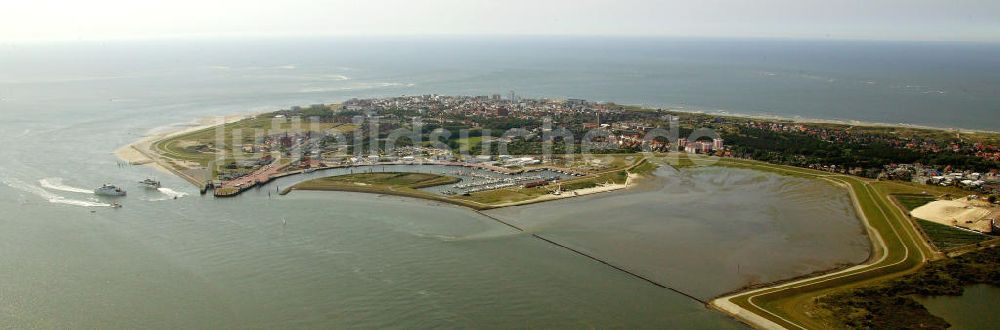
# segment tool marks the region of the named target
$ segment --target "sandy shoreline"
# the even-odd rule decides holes
[[[661,108],[666,111],[694,114],[709,115],[715,115],[723,117],[729,117],[777,121],[786,121],[801,124],[833,124],[868,127],[901,128],[919,129],[941,131],[968,133],[979,133],[1000,134],[1000,131],[996,131],[983,129],[974,129],[955,127],[944,127],[905,123],[891,123],[875,122],[847,119],[831,119],[813,118],[798,116],[788,116],[757,114],[749,114],[719,110],[702,110],[679,108],[668,106],[663,107],[636,105],[645,108]]]
[[[720,110],[696,109],[689,109],[673,106],[657,106],[637,104],[632,105],[648,109],[659,108],[668,111],[692,114],[709,115],[770,121],[786,121],[801,124],[832,124],[867,127],[920,129],[927,130],[968,133],[1000,134],[1000,131],[954,127],[943,127],[904,123],[892,123],[874,122],[846,119],[829,119],[759,114],[750,114]],[[155,132],[129,145],[118,149],[114,152],[121,160],[136,163],[151,162],[155,161],[145,156],[129,150],[129,146],[133,146],[142,151],[147,151],[148,147],[142,148],[145,143],[150,145],[158,140],[172,136],[202,129],[213,127],[220,124],[236,121],[267,112],[258,111],[232,115],[203,117],[187,123],[177,123],[155,128],[150,132]],[[343,101],[334,101],[338,103]]]
[[[223,124],[244,119],[257,114],[252,112],[251,114],[242,114],[222,116],[214,116],[198,118],[191,122],[170,124],[152,129],[149,133],[133,143],[120,147],[113,152],[118,159],[133,165],[148,165],[165,174],[177,175],[186,180],[191,180],[168,168],[167,160],[158,157],[156,152],[152,148],[153,144],[161,140],[172,137],[214,127]]]
[[[256,114],[245,114],[222,116],[203,117],[187,123],[171,124],[155,128],[140,139],[130,144],[120,147],[113,152],[119,159],[137,165],[143,165],[157,162],[148,155],[154,154],[151,147],[156,142],[160,140],[217,126],[225,123],[229,123],[247,118]]]
[[[260,114],[263,112],[250,113],[221,116],[202,117],[188,123],[172,124],[155,128],[149,132],[155,132],[145,136],[139,140],[115,150],[114,154],[120,159],[129,163],[142,165],[157,162],[148,156],[152,144],[159,140],[173,136],[213,127],[221,124],[236,121]],[[798,117],[788,117],[773,115],[757,115],[734,113],[723,111],[693,110],[669,107],[663,107],[664,110],[691,114],[714,115],[739,118],[779,121],[787,121],[802,124],[833,124],[870,127],[906,128],[956,132],[1000,134],[1000,131],[995,131],[976,129],[939,127],[902,123],[895,124],[852,120],[825,119]],[[637,105],[646,108],[650,106]]]

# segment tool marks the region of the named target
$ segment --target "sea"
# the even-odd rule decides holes
[[[34,43],[0,43],[0,315],[0,328],[438,328],[442,327],[519,328],[643,327],[744,328],[740,322],[706,307],[702,301],[745,286],[863,261],[870,255],[866,237],[845,192],[828,184],[749,170],[710,168],[679,170],[664,167],[634,190],[480,213],[459,207],[399,197],[337,192],[296,192],[282,197],[272,192],[306,178],[289,177],[234,199],[203,197],[187,182],[147,166],[122,165],[112,151],[154,132],[188,126],[194,118],[266,111],[353,98],[425,94],[466,95],[515,94],[521,97],[579,98],[691,111],[996,130],[1000,117],[1000,46],[983,44],[719,39],[499,37],[427,37],[224,39]],[[537,235],[590,254],[685,293],[667,290],[532,236]],[[129,196],[114,200],[94,196],[90,191],[107,182],[128,188]],[[163,182],[161,190],[146,190],[135,183],[151,176]],[[520,224],[527,232],[517,232],[490,217]],[[412,171],[442,171],[416,165]]]

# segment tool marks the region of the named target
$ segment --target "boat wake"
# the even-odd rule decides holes
[[[0,179],[4,184],[12,188],[35,195],[47,200],[51,203],[87,207],[111,207],[111,204],[93,201],[69,199],[55,194],[46,190],[41,187],[29,184],[14,178],[9,178],[5,177]]]
[[[47,178],[39,180],[39,184],[43,187],[49,189],[62,191],[69,192],[87,194],[92,194],[95,192],[93,190],[74,187],[69,186],[64,184],[63,183],[61,178]]]
[[[182,192],[180,192],[176,191],[169,188],[158,188],[157,190],[161,193],[169,197],[170,198],[175,198],[173,199],[185,197],[189,194]]]

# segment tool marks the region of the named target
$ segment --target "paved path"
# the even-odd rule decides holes
[[[868,231],[873,243],[873,255],[867,263],[820,276],[792,281],[719,298],[712,301],[712,306],[737,317],[755,327],[765,329],[797,329],[822,328],[827,326],[807,317],[802,309],[812,298],[836,289],[899,276],[907,274],[921,267],[933,251],[916,231],[906,214],[878,192],[869,182],[855,177],[756,162],[730,161],[742,165],[821,178],[846,187]]]

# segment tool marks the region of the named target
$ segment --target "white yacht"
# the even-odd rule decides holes
[[[110,184],[106,184],[94,190],[95,195],[105,196],[118,197],[126,195],[126,191],[116,186]]]
[[[149,188],[157,189],[161,187],[161,183],[158,181],[151,179],[146,179],[144,180],[139,182],[140,185]]]

